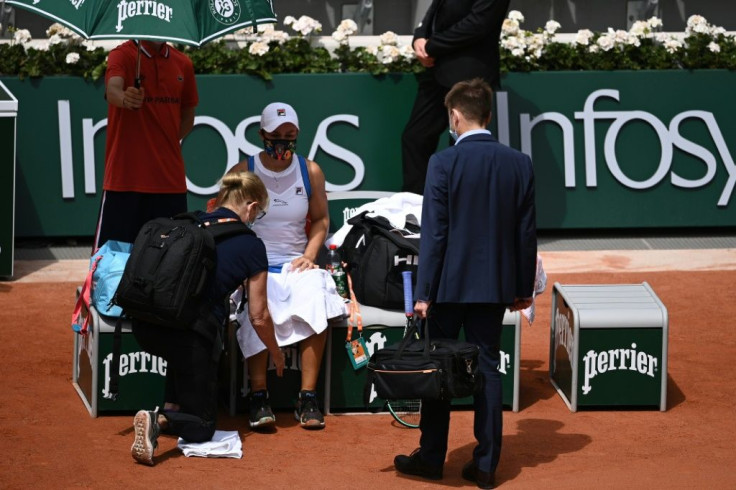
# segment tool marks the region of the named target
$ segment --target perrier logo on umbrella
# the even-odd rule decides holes
[[[118,14],[118,21],[115,28],[118,33],[123,30],[123,22],[129,19],[140,16],[153,16],[170,24],[173,14],[173,8],[155,0],[122,0],[117,4]]]
[[[238,0],[209,0],[209,6],[213,17],[219,22],[225,25],[231,25],[239,20],[241,12],[241,8]]]

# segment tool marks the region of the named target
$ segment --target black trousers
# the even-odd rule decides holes
[[[448,129],[449,119],[448,112],[444,105],[444,99],[450,88],[439,85],[429,73],[418,76],[418,89],[409,119],[402,134],[403,191],[418,194],[423,194],[427,168],[430,156],[435,153],[442,133]]]
[[[159,217],[170,217],[187,211],[187,193],[173,194],[155,194],[131,192],[104,191],[99,211],[93,252],[108,240],[115,240],[133,243],[141,227],[150,220]]]
[[[501,375],[498,370],[500,358],[500,341],[505,305],[495,304],[475,304],[437,303],[432,305],[428,313],[429,338],[445,338],[458,339],[461,327],[464,331],[466,341],[477,344],[480,348],[479,369],[484,378],[481,392],[474,396],[474,435],[478,443],[473,452],[473,458],[479,469],[487,472],[494,473],[499,462],[502,439],[502,384]],[[422,400],[420,427],[420,455],[426,463],[438,466],[444,465],[447,450],[451,407],[450,400]]]
[[[188,330],[176,330],[133,321],[133,333],[141,348],[154,355],[160,356],[167,361],[167,367],[165,385],[165,402],[174,403],[180,406],[180,411],[165,411],[160,412],[168,419],[168,426],[163,433],[179,436],[189,442],[203,442],[211,440],[215,432],[217,408],[217,384],[218,364],[213,353],[214,346],[211,340],[198,333]]]

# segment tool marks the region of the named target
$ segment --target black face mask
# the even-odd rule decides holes
[[[264,137],[264,149],[269,157],[279,160],[290,160],[296,149],[296,139],[292,140],[276,139],[269,139]]]

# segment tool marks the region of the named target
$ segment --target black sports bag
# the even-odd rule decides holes
[[[349,224],[353,225],[339,249],[342,260],[348,264],[346,270],[350,273],[353,287],[357,299],[361,304],[388,309],[402,309],[404,305],[403,298],[403,281],[401,273],[408,270],[412,272],[413,286],[416,282],[419,260],[419,228],[409,223],[407,231],[394,228],[386,218],[380,216],[370,217],[364,212],[348,220]]]
[[[475,394],[480,386],[481,374],[478,369],[479,347],[475,344],[453,339],[442,339],[428,340],[426,322],[415,321],[407,331],[404,338],[399,342],[375,351],[368,363],[364,397],[367,406],[372,384],[379,397],[387,400],[402,399],[443,399],[462,398]],[[416,339],[415,332],[417,332],[419,323],[424,323],[424,335],[422,339]]]

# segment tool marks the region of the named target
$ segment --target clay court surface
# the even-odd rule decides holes
[[[686,488],[719,489],[736,488],[736,428],[734,404],[736,397],[736,302],[736,251],[729,249],[655,255],[599,253],[583,266],[584,251],[543,255],[549,278],[548,291],[538,298],[537,320],[531,328],[525,323],[522,330],[520,412],[505,411],[503,451],[496,482],[501,489],[572,488]],[[229,417],[223,408],[219,429],[240,431],[244,454],[242,459],[184,458],[173,437],[161,436],[154,468],[134,464],[129,451],[132,440],[132,415],[91,417],[71,384],[73,339],[69,324],[76,287],[85,273],[85,264],[73,261],[71,266],[30,262],[16,266],[16,281],[0,282],[0,488],[213,488],[409,488],[472,487],[460,477],[461,467],[470,457],[473,444],[471,411],[453,411],[448,455],[442,482],[429,482],[397,475],[392,466],[393,455],[417,448],[419,432],[398,426],[389,415],[329,415],[324,431],[308,432],[296,425],[291,413],[279,413],[276,433],[264,434],[250,432],[245,416]],[[648,282],[669,311],[669,360],[667,410],[581,410],[572,414],[548,380],[549,325],[552,283],[568,284],[620,284]]]

